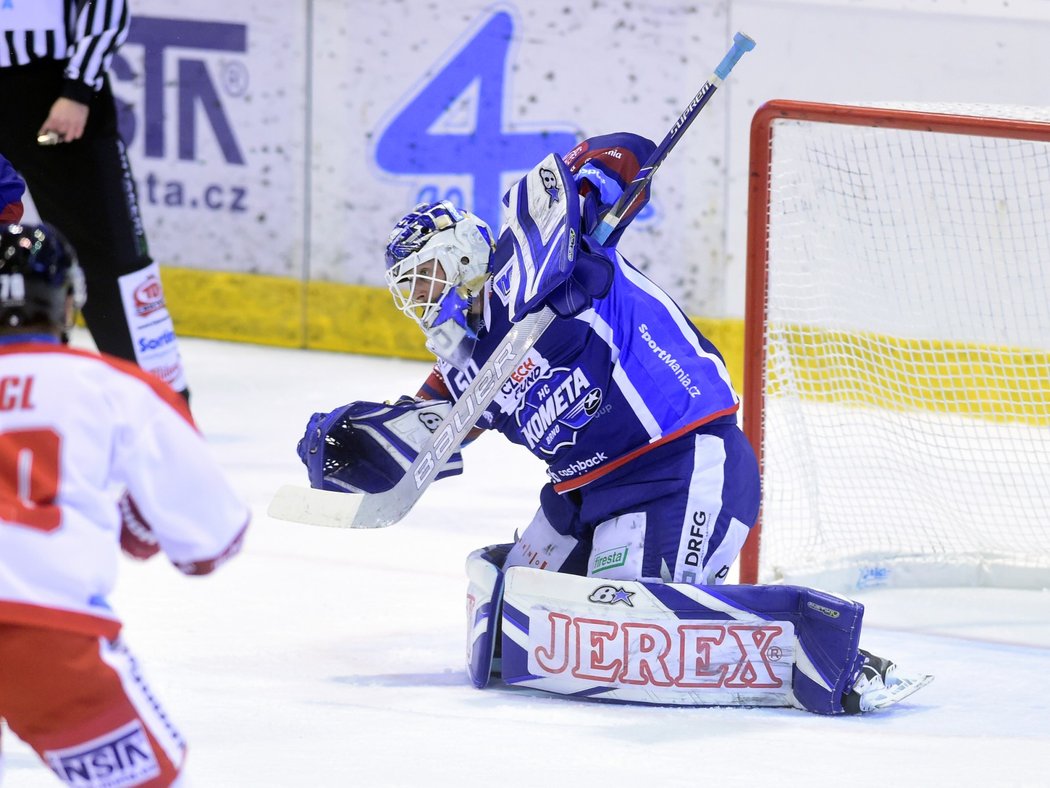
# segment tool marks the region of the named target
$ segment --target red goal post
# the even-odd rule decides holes
[[[1050,585],[1050,109],[951,105],[869,107],[776,100],[758,109],[751,130],[745,330],[744,427],[763,468],[763,508],[741,555],[741,582],[794,582],[848,590],[877,585]]]

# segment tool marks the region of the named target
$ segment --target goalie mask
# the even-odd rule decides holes
[[[77,313],[86,301],[84,278],[75,253],[63,236],[48,224],[32,225],[11,224],[0,230],[0,328],[20,328],[38,325],[57,329],[65,341]],[[67,309],[67,301],[71,295],[73,310]]]
[[[397,307],[419,325],[427,338],[427,346],[432,352],[457,367],[463,366],[469,358],[477,334],[467,315],[473,300],[482,290],[489,275],[490,257],[495,247],[492,234],[487,224],[465,210],[458,210],[448,200],[432,204],[421,203],[397,223],[390,236],[386,248],[386,279]]]

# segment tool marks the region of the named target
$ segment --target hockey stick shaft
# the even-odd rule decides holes
[[[648,160],[640,169],[615,205],[610,209],[594,232],[596,239],[603,244],[614,231],[632,204],[647,186],[666,157],[706,104],[744,54],[754,48],[755,42],[746,34],[738,32],[734,37],[732,46]]]
[[[548,306],[516,322],[424,446],[405,474],[393,488],[381,493],[357,495],[286,485],[277,490],[268,510],[270,517],[330,527],[373,528],[389,526],[401,520],[411,509],[460,445],[494,399],[502,386],[556,317]],[[732,46],[708,80],[693,99],[597,229],[594,235],[601,244],[610,236],[631,204],[652,179],[660,165],[744,53],[754,48],[754,41],[742,33],[736,33]]]

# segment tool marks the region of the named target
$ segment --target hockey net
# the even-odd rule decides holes
[[[1050,108],[944,105],[857,107],[778,101],[763,105],[752,124],[744,424],[763,466],[762,520],[742,552],[741,581],[798,583],[842,591],[878,585],[986,585],[1050,588]]]

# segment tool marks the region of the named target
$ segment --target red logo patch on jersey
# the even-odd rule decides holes
[[[139,316],[145,316],[157,311],[165,306],[162,285],[158,277],[151,274],[134,291],[134,304],[136,312]]]

